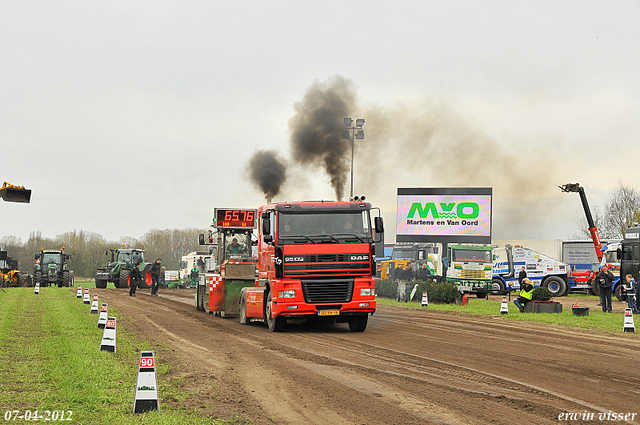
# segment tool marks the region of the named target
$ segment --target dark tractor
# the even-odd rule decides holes
[[[140,270],[143,278],[141,283],[137,286],[141,288],[150,288],[152,284],[150,270],[152,264],[144,261],[144,250],[138,249],[123,249],[111,249],[105,252],[105,256],[111,254],[110,260],[105,268],[98,269],[96,273],[95,280],[96,288],[106,288],[108,282],[113,282],[116,288],[128,288],[130,285],[130,272],[138,261],[141,261]]]
[[[73,257],[71,254],[65,254],[64,247],[60,250],[43,250],[39,253],[35,254],[35,258],[36,262],[34,266],[34,284],[38,284],[41,286],[51,286],[55,284],[59,287],[64,286],[66,287],[73,286],[73,271],[68,269],[67,260]]]

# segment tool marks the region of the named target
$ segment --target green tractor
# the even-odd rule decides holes
[[[41,249],[40,253],[35,254],[34,277],[34,284],[38,284],[42,287],[57,284],[59,287],[64,286],[66,287],[73,286],[73,271],[68,269],[67,260],[72,258],[73,255],[64,253],[64,247],[59,250],[47,250]]]
[[[150,269],[152,264],[144,261],[144,250],[138,249],[128,249],[122,248],[120,249],[111,249],[105,252],[105,256],[111,253],[111,257],[106,268],[97,269],[95,280],[96,288],[106,288],[108,282],[113,282],[116,288],[128,288],[130,285],[130,272],[138,261],[141,261],[140,270],[143,280],[138,286],[141,288],[150,288],[152,283]]]

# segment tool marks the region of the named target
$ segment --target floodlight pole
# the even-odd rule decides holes
[[[350,118],[344,118],[345,131],[343,133],[342,139],[351,139],[352,149],[351,165],[350,174],[350,199],[353,199],[354,196],[353,191],[354,188],[353,183],[354,161],[356,130],[358,130],[358,139],[364,139],[364,132],[361,127],[364,125],[365,119],[357,119],[354,126],[352,125],[354,121]]]

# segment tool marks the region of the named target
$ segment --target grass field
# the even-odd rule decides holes
[[[500,316],[506,320],[535,322],[559,325],[578,328],[617,333],[623,333],[623,326],[624,318],[622,314],[609,314],[591,309],[589,316],[582,317],[573,315],[571,308],[564,305],[562,313],[556,314],[542,314],[520,313],[512,301],[508,303],[509,315],[500,315],[500,309],[501,301],[497,299],[484,299],[470,298],[466,306],[450,304],[430,304],[426,307],[422,307],[420,301],[405,303],[383,298],[377,298],[377,304],[401,306],[409,308],[456,312],[463,314]],[[626,333],[631,337],[638,337],[637,333]]]
[[[228,422],[200,416],[197,412],[173,408],[163,401],[164,397],[178,398],[182,390],[178,381],[162,379],[171,366],[156,360],[161,413],[155,412],[136,414],[132,413],[140,350],[149,349],[149,345],[122,329],[117,329],[117,353],[99,351],[103,331],[97,327],[97,315],[89,313],[89,306],[77,299],[74,293],[64,288],[41,288],[39,295],[35,295],[32,288],[10,288],[0,295],[0,418],[6,418],[6,411],[18,410],[20,415],[38,410],[38,415],[46,415],[45,411],[64,411],[65,419],[72,411],[70,423],[89,424],[223,424]],[[118,317],[118,311],[110,308],[108,315]],[[11,423],[32,423],[32,421],[11,420]]]

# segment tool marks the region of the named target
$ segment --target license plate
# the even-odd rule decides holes
[[[339,310],[322,310],[318,311],[318,313],[319,316],[327,316],[338,315],[340,314]]]

